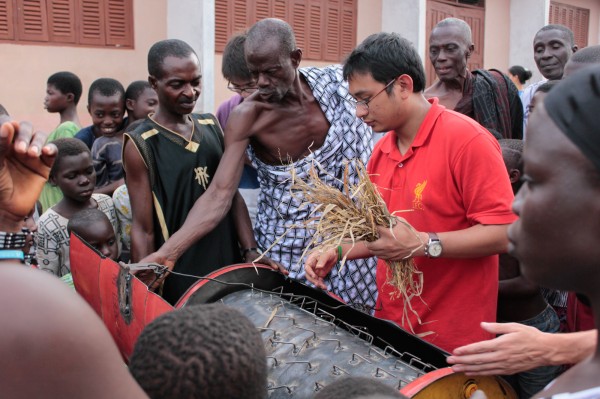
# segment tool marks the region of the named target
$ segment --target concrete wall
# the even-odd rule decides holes
[[[59,123],[58,114],[50,114],[43,109],[47,77],[58,71],[66,70],[76,73],[82,81],[84,90],[78,109],[82,124],[86,125],[92,123],[87,110],[87,88],[98,77],[111,77],[117,79],[126,87],[132,80],[147,79],[147,51],[153,43],[166,37],[167,33],[166,18],[166,0],[134,0],[134,49],[113,49],[43,45],[28,45],[0,43],[0,54],[2,54],[2,78],[0,82],[0,101],[16,120],[30,120],[40,129],[50,131]]]
[[[509,61],[510,37],[509,33],[510,21],[510,0],[487,0],[485,14],[484,65],[485,69],[495,68],[506,73],[510,66]]]

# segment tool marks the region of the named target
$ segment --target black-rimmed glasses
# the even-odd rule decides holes
[[[240,87],[229,82],[227,87],[228,89],[241,95],[241,94],[245,92],[249,94],[250,94],[254,93],[257,89],[257,87],[252,86]]]
[[[362,113],[368,113],[369,111],[369,103],[374,100],[377,96],[383,92],[396,81],[397,78],[393,78],[389,83],[388,82],[382,90],[378,92],[374,95],[369,98],[363,100],[357,101],[353,99],[346,99],[347,101],[355,107],[356,111],[360,111]]]

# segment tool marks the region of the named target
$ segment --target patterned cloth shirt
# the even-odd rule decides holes
[[[70,241],[67,226],[69,220],[50,208],[40,218],[38,222],[38,229],[36,237],[37,243],[37,256],[39,269],[47,271],[59,277],[63,276],[70,273]],[[112,199],[109,196],[101,194],[93,194],[92,197],[97,203],[98,209],[105,213],[113,226],[114,231],[118,236],[118,223]]]
[[[306,79],[330,125],[324,144],[308,156],[289,165],[269,165],[260,161],[251,146],[248,151],[253,166],[257,169],[260,188],[255,235],[260,248],[266,249],[283,236],[269,251],[268,255],[273,259],[282,263],[290,272],[290,277],[306,282],[302,253],[311,241],[313,232],[302,227],[289,228],[294,225],[301,225],[311,217],[314,206],[306,206],[298,195],[291,193],[291,171],[293,167],[297,178],[306,180],[311,167],[317,163],[323,169],[318,171],[320,178],[326,183],[341,189],[346,164],[350,161],[359,160],[366,164],[371,153],[373,144],[371,129],[355,116],[354,108],[346,99],[350,99],[347,83],[343,81],[341,66],[331,66],[324,68],[302,68],[298,71]],[[366,305],[373,308],[377,295],[375,276],[376,272],[376,258],[371,258],[346,262],[343,268],[334,267],[326,282],[328,289],[349,303]],[[349,182],[355,185],[358,181],[357,173],[352,161],[350,163]]]

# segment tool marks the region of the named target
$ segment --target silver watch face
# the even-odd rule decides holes
[[[442,247],[439,241],[435,241],[428,245],[428,255],[431,257],[438,257],[441,255],[442,251]]]

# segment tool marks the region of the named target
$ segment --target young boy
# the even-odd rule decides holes
[[[67,230],[67,225],[70,218],[79,211],[90,208],[97,208],[105,213],[113,226],[114,231],[118,231],[118,226],[112,199],[105,195],[93,193],[96,177],[89,149],[82,141],[72,138],[57,139],[54,143],[58,149],[58,154],[50,172],[49,181],[60,188],[64,196],[62,200],[43,214],[38,222],[37,243],[37,256],[39,268],[47,271],[59,277],[70,273],[69,250],[69,236]]]
[[[126,125],[128,128],[134,122],[141,119],[145,119],[149,114],[154,112],[158,104],[158,97],[156,92],[150,85],[148,81],[144,80],[139,80],[131,83],[127,88],[125,94],[125,104],[127,112]]]
[[[105,257],[116,261],[119,256],[118,240],[117,240],[113,226],[105,213],[96,208],[89,208],[78,212],[70,219],[67,225],[67,229],[68,233],[75,233],[83,240]]]
[[[80,124],[77,112],[77,105],[82,94],[82,85],[78,76],[70,72],[63,72],[58,72],[50,76],[47,81],[46,96],[44,100],[44,108],[51,113],[59,113],[60,117],[60,124],[50,134],[47,141],[52,142],[60,138],[73,138],[80,129]],[[56,186],[46,183],[39,198],[43,211],[47,210],[62,199],[62,194]]]
[[[158,97],[156,92],[147,81],[139,80],[131,83],[126,90],[125,95],[126,107],[128,116],[127,118],[125,132],[131,131],[149,115],[154,112],[158,104]],[[122,248],[121,255],[121,260],[125,262],[129,262],[130,256],[132,217],[131,206],[127,186],[124,184],[114,190],[113,199],[119,223]]]
[[[117,80],[109,78],[100,78],[93,82],[90,88],[88,108],[93,122],[91,129],[95,138],[92,143],[91,148],[92,157],[96,174],[96,187],[95,192],[108,195],[112,195],[115,189],[124,183],[122,162],[123,120],[125,109],[125,91],[123,87]],[[80,134],[84,129],[76,137],[81,138]]]

